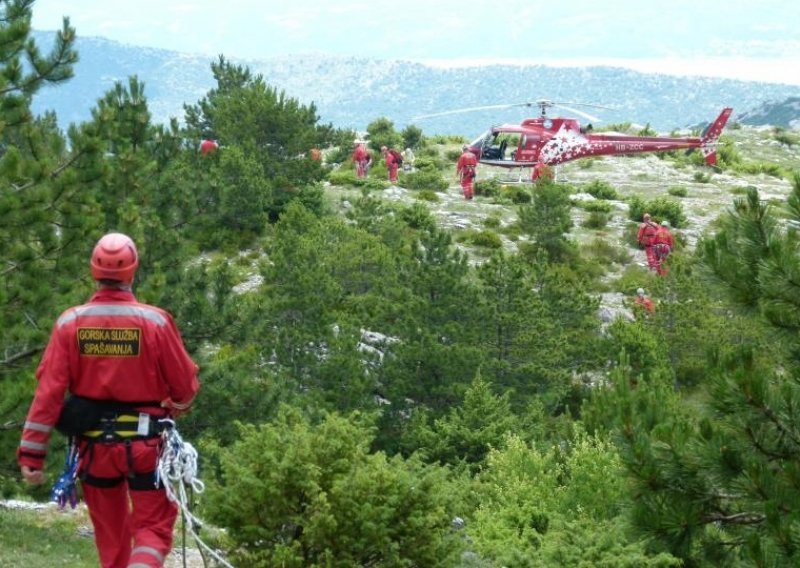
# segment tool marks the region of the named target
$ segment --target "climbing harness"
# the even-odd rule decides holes
[[[68,502],[73,510],[77,507],[78,499],[76,481],[79,463],[79,451],[74,437],[70,437],[68,441],[67,453],[65,460],[65,467],[63,472],[57,479],[51,491],[51,500],[58,504],[59,509],[64,509]]]
[[[203,492],[205,487],[202,481],[197,478],[197,467],[198,453],[190,443],[184,442],[178,432],[173,420],[168,418],[158,420],[163,427],[162,438],[163,445],[156,469],[156,485],[163,484],[168,498],[177,505],[181,512],[184,530],[187,528],[197,544],[224,566],[228,568],[234,567],[201,540],[194,527],[202,527],[202,521],[190,511],[188,489],[198,494]]]

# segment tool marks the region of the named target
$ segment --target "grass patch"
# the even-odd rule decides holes
[[[29,568],[86,568],[98,566],[98,559],[93,539],[77,534],[77,525],[90,525],[85,509],[78,513],[63,513],[53,509],[31,511],[25,510],[11,510],[0,507],[0,532],[3,536],[3,545],[0,549],[0,566],[23,566]]]

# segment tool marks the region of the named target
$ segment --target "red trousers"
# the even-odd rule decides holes
[[[654,249],[652,245],[645,245],[645,251],[647,260],[648,268],[652,270],[656,270],[657,262]]]
[[[473,199],[474,191],[474,187],[473,183],[474,177],[469,175],[465,175],[461,177],[461,185],[463,194],[465,199],[469,200]]]
[[[88,463],[88,477],[82,483],[83,493],[95,531],[95,541],[102,568],[149,567],[161,567],[172,546],[173,530],[178,511],[176,504],[169,501],[163,488],[157,490],[148,475],[138,475],[132,479],[128,477],[130,459],[135,474],[145,474],[155,471],[159,452],[160,438],[131,442],[129,455],[125,443],[102,444],[97,442],[92,449],[83,454],[82,467]]]
[[[394,184],[398,181],[398,164],[394,163],[388,166],[388,177],[390,182]]]

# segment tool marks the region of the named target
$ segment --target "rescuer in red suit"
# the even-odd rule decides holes
[[[110,233],[98,240],[91,257],[91,272],[99,287],[87,304],[66,309],[56,322],[36,374],[38,385],[24,425],[17,456],[23,478],[32,485],[45,482],[43,471],[51,431],[57,424],[61,431],[74,430],[80,449],[79,477],[94,529],[101,566],[108,568],[131,566],[161,567],[171,548],[177,506],[169,500],[162,485],[155,487],[155,472],[161,446],[159,418],[176,417],[188,410],[198,390],[197,367],[188,354],[170,314],[159,308],[137,302],[130,288],[139,262],[135,243],[124,234]]]
[[[387,168],[389,181],[393,184],[397,184],[398,175],[398,171],[400,163],[396,156],[396,150],[390,150],[385,146],[381,146],[381,152]]]
[[[657,229],[653,241],[653,253],[656,272],[661,276],[667,276],[668,270],[664,263],[674,247],[674,239],[669,227],[669,221],[663,220]]]
[[[653,302],[651,298],[645,294],[644,288],[638,288],[637,293],[634,304],[644,310],[646,313],[651,314],[655,313],[655,307]]]
[[[358,178],[365,178],[369,167],[371,163],[371,158],[370,153],[363,142],[357,142],[352,157],[354,163],[356,168],[356,174]]]
[[[643,221],[639,226],[637,234],[637,240],[644,249],[646,254],[647,261],[649,269],[654,270],[656,267],[656,261],[653,246],[658,226],[651,221],[651,217],[647,212],[643,216]]]
[[[468,200],[473,199],[474,191],[474,180],[476,176],[476,169],[478,162],[477,157],[470,151],[468,146],[464,145],[462,148],[462,153],[457,162],[456,169],[456,173],[460,181],[464,198]]]
[[[554,177],[553,171],[551,167],[542,162],[537,162],[533,168],[532,173],[532,181],[535,182],[543,178],[552,180]]]

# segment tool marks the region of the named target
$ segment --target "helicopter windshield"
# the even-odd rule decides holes
[[[481,147],[485,144],[487,144],[489,139],[492,138],[492,131],[488,130],[483,133],[477,138],[474,141],[470,143],[470,147]]]

